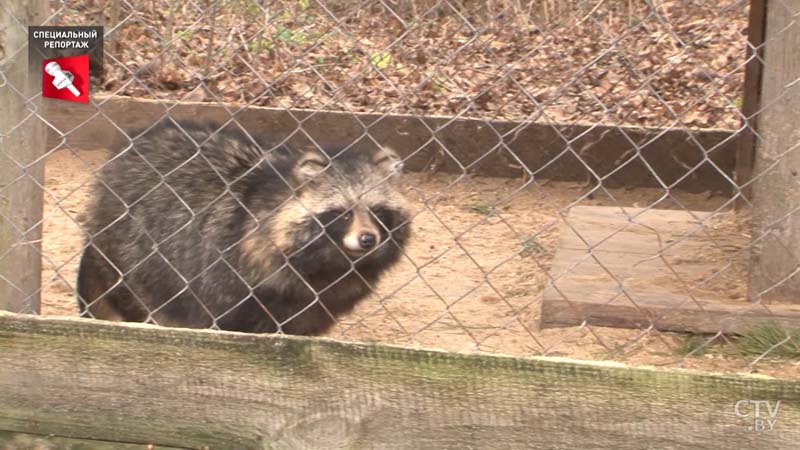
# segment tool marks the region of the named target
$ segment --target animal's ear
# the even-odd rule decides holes
[[[399,174],[403,169],[403,161],[395,151],[391,148],[383,146],[377,149],[373,155],[373,162],[380,168],[390,174]]]
[[[302,155],[300,157],[295,167],[294,172],[295,176],[301,181],[304,182],[312,179],[324,171],[330,163],[318,150],[308,150]]]

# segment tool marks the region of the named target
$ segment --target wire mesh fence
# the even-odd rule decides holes
[[[526,355],[553,355],[732,370],[755,369],[797,376],[797,366],[781,358],[796,358],[800,349],[795,218],[799,201],[791,162],[800,140],[791,125],[769,126],[791,117],[797,99],[798,75],[762,49],[798,39],[798,2],[773,2],[771,13],[782,20],[753,48],[753,14],[747,1],[405,1],[210,1],[108,0],[52,2],[42,25],[100,24],[105,27],[104,71],[87,106],[51,103],[37,109],[5,64],[0,74],[7,97],[20,109],[20,122],[3,128],[3,199],[22,182],[30,185],[26,195],[45,197],[43,217],[21,226],[11,218],[12,209],[1,209],[6,226],[0,278],[23,312],[149,322],[158,325],[325,335],[339,338]],[[33,121],[48,130],[47,148],[30,160],[19,159],[9,140]],[[41,283],[20,285],[17,249],[34,250],[42,265]],[[745,91],[746,65],[761,67],[765,88]],[[754,165],[741,156],[749,138],[755,151]],[[760,91],[761,102],[748,113],[746,102]],[[25,27],[25,17],[3,22],[9,27]]]

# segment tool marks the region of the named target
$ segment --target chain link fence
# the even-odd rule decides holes
[[[44,197],[42,219],[15,222],[12,206],[1,210],[5,228],[0,279],[20,312],[133,320],[165,325],[329,335],[336,338],[521,355],[551,355],[727,370],[755,370],[796,377],[800,337],[795,178],[797,70],[779,58],[800,34],[797,1],[770,2],[775,27],[760,31],[764,18],[746,1],[536,0],[260,1],[66,0],[52,2],[42,25],[104,25],[105,33],[104,75],[93,83],[89,105],[44,100],[37,109],[38,91],[26,91],[9,69],[13,55],[3,54],[2,85],[20,120],[2,129],[3,200],[25,183],[25,195]],[[13,136],[37,125],[47,132],[46,151],[24,160],[11,144]],[[41,283],[20,282],[20,247],[41,261]],[[20,28],[31,23],[3,5],[4,26]]]

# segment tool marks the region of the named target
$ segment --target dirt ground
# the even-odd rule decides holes
[[[401,263],[375,287],[375,292],[333,328],[328,336],[352,341],[374,341],[463,352],[479,351],[527,356],[544,354],[582,359],[622,361],[632,365],[655,365],[721,371],[752,371],[784,377],[800,378],[800,362],[762,360],[752,367],[755,358],[710,354],[699,357],[682,357],[677,352],[684,336],[652,330],[633,330],[586,326],[539,330],[537,326],[537,307],[548,280],[547,273],[558,242],[559,214],[572,205],[614,205],[640,207],[675,208],[678,203],[693,210],[714,211],[728,200],[716,195],[676,193],[665,200],[662,190],[641,188],[599,190],[589,197],[590,188],[578,183],[546,182],[527,183],[523,180],[445,175],[407,174],[405,188],[417,214],[413,222],[413,238]],[[74,287],[83,238],[80,227],[94,170],[104,162],[107,154],[103,150],[74,153],[63,149],[49,156],[46,167],[43,293],[42,315],[76,315]],[[741,290],[744,282],[727,277],[731,285],[720,294],[730,300]],[[726,233],[740,232],[721,223],[717,228]]]

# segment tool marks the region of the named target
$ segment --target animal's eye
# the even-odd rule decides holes
[[[393,212],[389,209],[385,207],[377,207],[372,209],[372,212],[375,216],[384,226],[390,230],[394,227],[394,216]]]
[[[333,210],[329,210],[317,215],[318,220],[325,226],[329,225],[344,218],[346,214],[350,214],[342,209],[335,209]]]
[[[352,211],[348,211],[341,216],[343,220],[348,221],[352,218]]]

